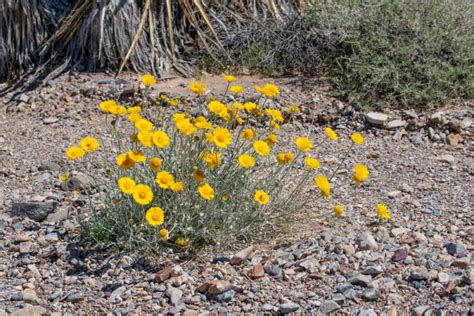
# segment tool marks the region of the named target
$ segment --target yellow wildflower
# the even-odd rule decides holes
[[[245,139],[250,141],[251,140],[254,138],[254,133],[252,129],[246,128],[248,129],[244,129],[241,134],[241,137]]]
[[[223,78],[228,82],[230,83],[238,79],[237,78],[237,77],[230,75],[225,75]]]
[[[238,110],[244,110],[245,108],[245,107],[242,103],[238,102],[234,102],[233,105],[234,108]]]
[[[110,113],[114,114],[115,115],[122,115],[127,113],[127,111],[125,107],[118,105],[115,106],[110,109]]]
[[[258,112],[258,105],[256,103],[252,102],[248,102],[244,103],[244,105],[245,110],[249,113],[254,113]]]
[[[155,227],[163,224],[164,222],[164,212],[162,208],[158,207],[152,207],[147,210],[145,217],[148,223],[153,227]]]
[[[185,186],[184,182],[175,182],[173,183],[172,183],[171,187],[170,187],[173,192],[179,192],[184,190]]]
[[[359,145],[364,143],[364,138],[362,134],[358,132],[356,132],[351,135],[351,137],[352,141],[356,144]]]
[[[360,185],[364,180],[368,178],[369,174],[369,172],[366,166],[360,163],[359,163],[355,165],[354,169],[354,173],[353,178],[357,185]]]
[[[202,156],[202,159],[212,170],[221,164],[221,155],[220,153],[208,152],[204,152]]]
[[[166,132],[160,131],[154,131],[152,135],[152,140],[154,145],[159,148],[166,148],[168,147],[170,143],[170,139]]]
[[[327,135],[331,140],[336,141],[338,140],[338,136],[337,134],[332,128],[328,127],[324,129],[326,130],[325,131]]]
[[[253,146],[258,155],[262,156],[266,156],[270,153],[270,149],[269,145],[265,142],[260,140],[254,142]]]
[[[110,113],[113,108],[117,106],[118,106],[116,102],[112,100],[108,100],[101,102],[99,105],[100,110],[104,111],[102,112]]]
[[[204,129],[209,129],[212,127],[212,123],[207,121],[207,119],[203,116],[199,116],[194,120],[194,124],[197,128]]]
[[[344,211],[344,207],[341,205],[336,205],[333,210],[335,215],[337,218],[341,217]]]
[[[137,140],[145,147],[151,147],[153,144],[153,133],[152,133],[149,131],[139,131],[141,132],[137,133]]]
[[[274,145],[277,141],[277,137],[276,135],[272,133],[273,134],[269,134],[266,139],[266,140],[270,145]]]
[[[140,131],[151,131],[153,128],[153,123],[149,121],[146,119],[143,118],[135,122],[135,128],[139,130]]]
[[[274,98],[280,94],[280,90],[279,89],[276,85],[268,83],[263,86],[264,87],[255,86],[254,89],[258,92],[264,95],[269,98]]]
[[[189,85],[189,90],[194,93],[198,95],[201,95],[205,93],[206,91],[206,83],[196,82],[194,82]]]
[[[238,161],[241,166],[245,168],[250,168],[254,166],[255,166],[255,159],[251,155],[245,154],[243,154],[238,157]]]
[[[171,187],[174,183],[174,177],[169,172],[165,171],[160,171],[162,172],[157,173],[155,181],[158,186],[163,189],[170,189]]]
[[[177,238],[175,242],[177,245],[181,247],[185,247],[188,243],[188,241],[184,238],[180,237],[182,238]]]
[[[83,157],[85,153],[83,149],[79,147],[75,146],[68,148],[66,152],[66,157],[71,160],[75,160]]]
[[[175,99],[170,99],[169,101],[168,99],[168,104],[174,107],[177,107],[179,104],[179,100]]]
[[[229,91],[235,94],[239,94],[240,93],[244,90],[243,86],[239,85],[234,85],[229,88]]]
[[[175,113],[174,115],[173,113],[172,120],[176,123],[183,120],[189,120],[189,118],[187,114],[183,113]]]
[[[210,200],[211,200],[215,197],[215,193],[214,190],[208,183],[204,183],[198,187],[198,191],[200,195],[203,199]]]
[[[293,106],[289,106],[287,109],[288,112],[291,113],[300,113],[301,111],[297,106],[291,105]]]
[[[330,192],[331,186],[328,180],[325,176],[320,175],[315,178],[315,184],[320,190],[322,195],[326,198],[330,196]]]
[[[146,161],[146,157],[143,153],[142,151],[129,151],[127,154],[128,157],[135,163],[139,163],[144,162]]]
[[[80,147],[84,150],[89,152],[93,152],[97,150],[100,146],[100,145],[97,139],[92,137],[84,137],[80,142]]]
[[[218,127],[214,129],[213,134],[213,141],[215,145],[221,148],[226,148],[231,145],[232,141],[232,135],[229,131],[228,129],[222,127]]]
[[[267,204],[268,203],[270,198],[268,194],[265,191],[261,190],[257,190],[254,195],[254,199],[258,204],[263,205]]]
[[[284,122],[284,119],[282,114],[281,111],[280,111],[276,109],[266,109],[265,112],[276,121],[281,123]]]
[[[391,215],[386,205],[381,203],[378,203],[376,209],[378,215],[381,219],[385,220],[389,220],[391,219]]]
[[[141,112],[141,107],[139,106],[133,106],[135,107],[131,107],[127,109],[127,112],[130,114],[136,114]]]
[[[153,193],[151,189],[148,185],[140,184],[139,184],[135,186],[133,193],[133,197],[135,202],[141,205],[146,205],[150,203],[153,199]]]
[[[305,161],[306,166],[312,170],[315,170],[319,168],[320,167],[320,163],[318,159],[312,158],[310,157],[306,157],[304,161]]]
[[[295,144],[298,148],[299,149],[306,152],[312,149],[312,141],[307,137],[299,137],[295,139]]]
[[[166,241],[169,239],[169,231],[167,229],[163,228],[159,230],[159,233],[161,240]]]
[[[276,158],[278,163],[281,164],[285,164],[290,163],[294,160],[294,156],[293,153],[289,152],[285,152],[287,153],[279,153]]]
[[[185,119],[175,123],[178,130],[183,134],[189,136],[195,134],[197,131],[196,127],[191,123],[189,119]]]
[[[128,169],[133,167],[135,162],[125,153],[123,153],[118,155],[116,161],[118,166],[123,169]]]
[[[138,121],[143,118],[140,113],[132,113],[128,115],[128,120],[134,123]]]
[[[160,169],[162,164],[162,160],[161,159],[157,157],[154,157],[150,159],[149,163],[151,170],[155,173],[157,173]]]
[[[120,190],[124,193],[129,195],[133,194],[136,184],[134,180],[128,177],[123,177],[118,180],[118,185]]]
[[[59,179],[62,181],[67,181],[69,178],[69,174],[67,173],[63,173],[59,175]]]
[[[150,74],[146,74],[141,77],[141,79],[142,83],[148,88],[150,87],[157,82],[156,78],[152,75]]]
[[[205,176],[204,172],[196,167],[194,167],[195,170],[193,172],[193,176],[197,182],[200,182],[204,180]]]

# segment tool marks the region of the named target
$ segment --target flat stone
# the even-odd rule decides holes
[[[209,287],[207,291],[209,293],[214,295],[223,293],[233,288],[233,286],[230,282],[223,280],[215,280]]]
[[[451,242],[445,245],[446,249],[449,254],[459,258],[465,256],[465,253],[466,249],[462,242],[458,241],[454,242]]]
[[[444,285],[448,284],[450,280],[450,278],[448,274],[444,272],[438,272],[437,278],[438,282],[439,282]]]
[[[366,114],[366,120],[372,125],[376,127],[383,127],[386,122],[387,122],[388,118],[388,117],[386,114],[377,112],[371,112]]]
[[[215,296],[215,300],[220,303],[226,303],[231,301],[235,295],[235,291],[231,289],[225,292]]]
[[[122,294],[126,291],[126,286],[121,286],[117,288],[110,294],[109,301],[112,303],[116,303],[119,299]]]
[[[46,221],[49,222],[54,223],[58,223],[69,218],[69,211],[64,207],[60,207],[60,208],[55,211],[55,212],[50,214],[46,217]]]
[[[353,285],[357,285],[362,287],[366,287],[370,286],[372,282],[372,278],[370,275],[356,274],[349,279],[348,282]]]
[[[447,144],[451,146],[455,146],[464,139],[462,137],[460,134],[449,134],[446,138],[446,140]]]
[[[273,311],[275,307],[272,305],[267,303],[262,306],[262,311]]]
[[[29,304],[25,304],[25,307],[22,308],[14,311],[9,314],[11,316],[39,316],[44,315],[48,312],[47,311],[44,307],[37,305],[33,306]]]
[[[155,280],[159,283],[163,282],[171,277],[172,270],[172,266],[168,266],[156,273]]]
[[[67,298],[67,301],[73,303],[79,302],[83,300],[84,300],[85,297],[84,294],[80,292],[76,292],[76,293],[69,294]]]
[[[50,117],[43,119],[44,124],[51,124],[55,123],[59,121],[59,118],[55,117]]]
[[[377,316],[377,313],[372,309],[366,309],[359,311],[358,316]]]
[[[451,164],[455,162],[455,160],[454,156],[447,154],[443,154],[445,155],[442,155],[438,157],[437,158],[438,161],[449,163]]]
[[[420,281],[429,279],[429,277],[427,269],[424,267],[421,267],[417,268],[410,273],[410,278],[411,280]]]
[[[430,307],[426,305],[422,305],[415,307],[413,311],[415,315],[420,316],[422,316]]]
[[[38,298],[35,291],[31,289],[26,289],[21,292],[21,300],[28,303],[33,304],[37,304],[39,303],[39,299]]]
[[[393,120],[387,123],[386,127],[391,130],[392,129],[396,129],[401,128],[406,126],[406,121],[398,119],[394,120]]]
[[[30,218],[36,221],[41,221],[47,217],[51,213],[55,210],[58,205],[58,203],[54,201],[50,202],[29,202],[13,203],[11,209],[12,213],[16,215]]]
[[[79,174],[77,175],[69,178],[68,180],[61,183],[61,188],[66,191],[74,191],[80,189],[86,188],[88,186],[92,183],[92,179],[88,176],[84,174]]]
[[[170,285],[166,291],[166,294],[170,300],[170,301],[173,305],[177,305],[178,301],[179,302],[183,295],[183,292],[179,289],[171,286]]]
[[[318,310],[319,313],[324,314],[328,314],[340,309],[340,305],[335,302],[336,301],[330,300],[326,300],[328,301],[324,301],[320,306]]]
[[[43,161],[38,168],[38,171],[56,171],[60,169],[61,168],[59,164],[53,162],[47,161]]]
[[[400,228],[395,228],[391,230],[392,235],[396,237],[402,235],[406,234],[410,232],[410,229],[403,227],[398,227]]]
[[[387,194],[388,197],[393,199],[397,197],[401,194],[401,191],[395,190],[396,191],[392,191]]]
[[[400,248],[402,249],[397,249],[394,253],[391,259],[392,261],[397,262],[404,260],[407,257],[408,253],[408,249],[404,248]]]
[[[255,249],[255,247],[254,246],[250,246],[242,250],[237,253],[231,258],[230,263],[232,265],[240,265],[247,261],[251,256],[251,255]]]
[[[288,314],[296,311],[300,309],[300,305],[292,302],[288,302],[290,303],[286,303],[278,305],[278,312],[281,314]]]
[[[382,273],[383,273],[383,269],[379,266],[372,266],[370,267],[369,267],[363,271],[362,270],[362,274],[367,275],[373,276],[373,277],[378,275]]]
[[[364,232],[358,236],[358,240],[359,248],[362,250],[377,249],[378,247],[378,245],[373,236],[370,232]]]
[[[362,293],[362,298],[367,301],[376,301],[380,296],[380,292],[378,289],[372,288],[371,288],[364,290]]]
[[[252,280],[257,279],[263,277],[265,272],[263,266],[260,264],[256,264],[249,270],[247,274]]]

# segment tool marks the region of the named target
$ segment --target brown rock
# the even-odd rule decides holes
[[[158,272],[156,274],[155,280],[159,283],[169,279],[171,276],[172,271],[172,267],[171,266],[167,266]]]
[[[456,134],[451,134],[447,136],[446,140],[448,144],[452,146],[456,146],[457,144],[463,140],[461,136],[462,135]]]
[[[406,248],[402,248],[395,251],[394,254],[391,259],[392,261],[397,262],[404,260],[406,258],[408,254],[408,250]]]
[[[216,280],[212,285],[211,284],[207,290],[208,293],[215,295],[223,293],[231,289],[232,289],[233,285],[230,282],[222,280]]]
[[[252,279],[256,279],[260,278],[264,276],[264,269],[262,265],[261,264],[257,264],[251,268],[248,272],[247,275]]]
[[[242,250],[237,253],[231,258],[230,263],[232,265],[240,265],[242,264],[251,257],[251,255],[255,248],[253,245]]]

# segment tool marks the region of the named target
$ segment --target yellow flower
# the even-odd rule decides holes
[[[307,137],[298,137],[297,139],[296,137],[295,143],[298,148],[299,149],[306,152],[312,149],[312,141]]]
[[[184,182],[175,182],[173,183],[172,183],[171,187],[170,187],[173,192],[179,192],[184,190],[185,186]]]
[[[116,102],[112,100],[108,100],[101,102],[99,105],[100,110],[104,111],[102,112],[110,113],[113,108],[117,106],[118,106]]]
[[[212,143],[213,141],[213,134],[211,133],[206,132],[204,135],[204,137],[207,143]]]
[[[208,104],[208,108],[211,112],[220,117],[223,119],[227,120],[231,117],[230,116],[228,112],[228,107],[224,104],[218,101],[212,101]]]
[[[157,82],[156,78],[152,75],[150,74],[146,74],[141,77],[141,79],[142,83],[148,88]]]
[[[206,91],[206,83],[196,82],[194,82],[189,85],[189,90],[194,93],[198,95],[201,95],[205,93]]]
[[[61,181],[67,181],[69,178],[69,174],[67,173],[62,173],[64,174],[60,174],[59,177]]]
[[[319,168],[320,167],[320,163],[317,159],[309,157],[306,157],[304,161],[305,161],[305,163],[311,170],[315,170]]]
[[[358,132],[356,132],[351,135],[351,137],[352,141],[356,144],[359,145],[364,143],[364,138],[362,134]]]
[[[189,120],[189,118],[187,114],[183,113],[175,113],[174,115],[173,113],[172,120],[176,123],[183,120]]]
[[[189,119],[185,119],[175,123],[178,130],[183,134],[189,136],[195,134],[197,131],[196,127],[191,123]]]
[[[324,129],[326,130],[325,131],[328,137],[334,141],[337,141],[338,140],[338,136],[337,134],[332,128],[328,127]]]
[[[254,195],[254,199],[258,204],[263,205],[267,204],[269,201],[269,196],[265,191],[261,190],[257,190]]]
[[[134,123],[138,121],[143,118],[140,113],[132,113],[128,115],[128,120]]]
[[[127,112],[130,114],[137,114],[141,112],[141,107],[139,106],[133,106],[135,107],[131,107],[127,109]]]
[[[183,247],[185,247],[188,243],[188,242],[185,238],[179,237],[181,238],[177,238],[177,240],[175,242],[178,246]]]
[[[229,83],[234,81],[237,80],[237,77],[231,75],[227,75],[223,77],[228,83],[229,81]]]
[[[83,149],[79,147],[75,146],[68,148],[66,152],[66,157],[71,160],[75,160],[83,157],[85,153]]]
[[[229,196],[226,194],[222,196],[221,199],[222,202],[227,202],[229,200]]]
[[[272,133],[273,134],[270,134],[268,135],[266,141],[267,139],[267,141],[270,145],[274,145],[277,141],[277,137],[276,135]]]
[[[128,169],[133,167],[135,162],[129,157],[127,153],[123,153],[118,155],[116,161],[118,166],[123,169]]]
[[[277,130],[281,129],[280,128],[280,126],[276,121],[272,120],[270,122],[273,127]]]
[[[165,132],[161,131],[154,131],[152,135],[152,140],[154,145],[159,148],[166,148],[168,147],[170,143],[170,139],[168,135]]]
[[[169,231],[167,229],[163,228],[159,230],[159,233],[161,240],[166,241],[169,239]]]
[[[238,102],[234,102],[233,105],[234,108],[238,110],[244,110],[245,108],[245,107],[242,103]]]
[[[293,153],[289,152],[285,152],[287,153],[279,153],[276,158],[278,163],[281,164],[291,163],[294,159],[294,157]]]
[[[151,170],[155,173],[157,173],[161,167],[162,163],[162,160],[160,158],[156,157],[155,157],[151,159],[150,159],[149,163]]]
[[[164,220],[164,212],[162,208],[158,207],[152,207],[147,210],[145,217],[148,223],[153,227],[155,227],[163,224]]]
[[[215,168],[221,164],[221,155],[220,153],[208,152],[204,152],[202,156],[202,160],[212,169],[214,169]]]
[[[238,161],[241,166],[245,168],[250,168],[254,166],[255,166],[255,159],[251,156],[247,154],[243,154],[239,156]]]
[[[163,189],[170,189],[171,187],[174,183],[174,177],[169,172],[165,171],[160,171],[162,172],[157,173],[155,181],[158,186]]]
[[[137,138],[140,143],[145,147],[151,147],[153,144],[153,137],[152,139],[153,134],[149,131],[141,131],[137,134]]]
[[[315,181],[315,185],[320,189],[322,195],[326,198],[330,196],[330,192],[331,186],[327,178],[326,177],[321,175],[322,176],[317,176],[314,181]]]
[[[355,165],[354,169],[354,173],[353,178],[357,185],[360,185],[363,181],[367,179],[369,175],[369,172],[366,166],[360,163],[359,163]]]
[[[391,219],[391,215],[386,205],[381,203],[378,203],[376,209],[378,215],[381,219],[385,220],[389,220]]]
[[[284,120],[283,116],[281,112],[282,111],[280,111],[276,109],[266,109],[265,112],[276,121],[282,123]]]
[[[122,115],[127,113],[127,111],[125,107],[118,105],[115,106],[110,109],[110,113],[114,114],[115,115]]]
[[[269,98],[274,98],[280,94],[280,90],[279,89],[276,85],[268,83],[263,86],[264,87],[255,86],[254,89],[258,92],[264,95]]]
[[[270,149],[269,145],[265,142],[260,140],[254,142],[253,146],[258,155],[262,156],[266,156],[270,153]]]
[[[177,107],[179,104],[179,100],[175,99],[170,99],[172,100],[168,100],[168,104],[174,107]]]
[[[135,163],[139,163],[144,162],[146,161],[146,157],[143,153],[142,151],[129,151],[127,154],[128,157]]]
[[[337,218],[341,217],[344,211],[344,209],[342,205],[336,205],[333,210],[335,215]]]
[[[258,105],[256,103],[252,102],[248,102],[244,103],[244,105],[245,110],[249,113],[254,113],[258,112]]]
[[[215,197],[215,193],[214,190],[208,183],[204,183],[198,187],[198,191],[200,195],[203,199],[210,200],[211,200]]]
[[[215,145],[221,148],[227,148],[232,142],[232,135],[229,131],[228,129],[222,127],[218,127],[214,129],[213,134],[213,141]]]
[[[243,86],[239,85],[234,85],[229,88],[229,91],[235,94],[239,94],[240,93],[244,90]]]
[[[151,189],[148,185],[140,184],[139,184],[135,186],[133,193],[133,197],[136,203],[140,204],[141,205],[146,205],[150,203],[153,199],[153,193]]]
[[[205,176],[204,172],[203,171],[199,169],[196,166],[194,167],[193,176],[197,182],[200,182],[204,180]]]
[[[123,177],[118,180],[118,184],[119,188],[123,193],[128,194],[133,194],[136,184],[134,180],[128,177]]]
[[[246,128],[248,129],[244,129],[241,134],[242,138],[243,138],[250,141],[251,140],[254,138],[254,133],[252,129]]]
[[[153,123],[147,120],[148,119],[141,119],[135,122],[135,128],[139,130],[140,131],[151,131],[153,128]]]
[[[288,112],[291,113],[300,113],[301,111],[298,107],[293,105],[294,106],[289,106],[287,109]]]
[[[204,116],[200,116],[195,119],[194,124],[197,128],[204,129],[209,129],[212,127],[212,123],[207,121],[207,120]]]

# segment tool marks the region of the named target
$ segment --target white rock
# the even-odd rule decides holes
[[[396,119],[397,120],[393,120],[387,123],[387,129],[395,129],[405,127],[406,123],[404,120]]]
[[[377,112],[371,112],[365,115],[368,122],[372,125],[377,127],[381,127],[385,124],[388,119],[388,117],[386,114]]]

